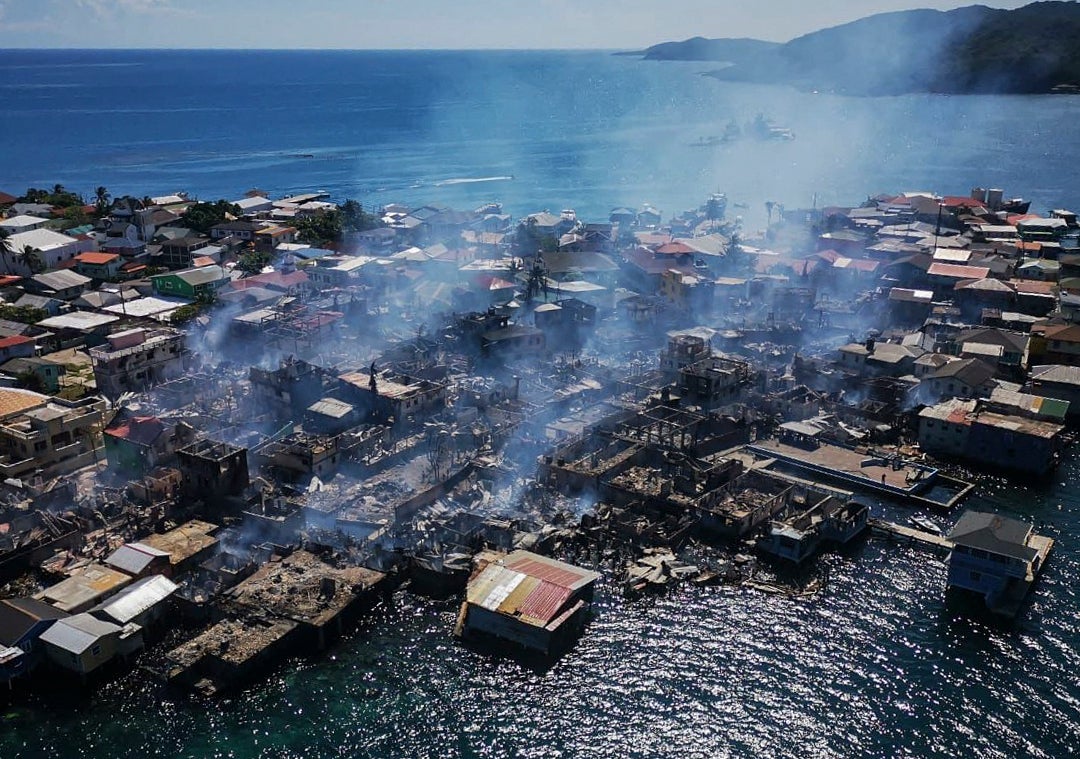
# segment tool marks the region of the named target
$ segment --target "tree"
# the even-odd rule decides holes
[[[91,219],[82,206],[71,206],[64,209],[62,213],[63,218],[74,226],[80,226],[89,223]]]
[[[244,252],[239,256],[237,266],[240,270],[248,274],[259,274],[270,262],[271,256],[268,252],[257,251],[252,249]]]
[[[107,212],[109,205],[110,195],[106,187],[100,186],[95,189],[95,206],[99,215],[103,215]]]
[[[9,257],[15,253],[9,238],[9,234],[6,230],[0,229],[0,263],[2,263],[5,272],[10,272],[10,261]]]
[[[766,201],[765,206],[767,213],[767,225],[771,227],[771,221],[774,208],[776,204],[772,201]]]
[[[19,202],[48,204],[60,208],[85,205],[83,198],[76,193],[70,192],[61,184],[55,184],[51,191],[37,188],[29,188]]]
[[[200,304],[194,303],[181,306],[171,313],[169,318],[171,326],[180,326],[194,319],[200,313],[201,309]]]
[[[366,212],[358,201],[351,199],[347,199],[338,208],[341,218],[342,231],[353,232],[360,232],[375,228],[381,225],[380,220],[375,216]]]
[[[44,394],[49,394],[49,389],[44,379],[38,374],[32,370],[27,370],[16,375],[16,387]]]
[[[49,313],[44,309],[27,306],[16,306],[8,304],[0,304],[0,319],[27,324],[34,324],[48,317]]]
[[[44,271],[46,267],[39,251],[29,245],[26,245],[14,252],[14,259],[16,263],[26,267],[34,274],[40,273]]]
[[[558,251],[558,239],[551,235],[546,235],[539,231],[535,218],[528,217],[519,224],[515,235],[514,246],[514,252],[518,255],[528,257],[534,256],[539,252],[551,253]]]
[[[225,222],[228,215],[236,217],[242,213],[239,207],[224,200],[219,200],[215,202],[204,202],[196,203],[187,209],[183,216],[185,223],[190,229],[204,234],[208,233],[213,226]]]
[[[298,219],[294,224],[298,231],[297,240],[312,245],[323,247],[333,244],[341,240],[343,231],[343,216],[341,211],[336,209]]]
[[[712,221],[717,221],[723,219],[726,209],[726,200],[721,196],[713,195],[707,202],[705,208],[705,215],[707,220]]]

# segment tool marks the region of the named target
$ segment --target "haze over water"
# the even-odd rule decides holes
[[[140,671],[69,702],[21,702],[0,712],[0,756],[223,756],[532,757],[903,756],[1062,757],[1080,754],[1080,640],[1076,585],[1080,580],[1078,463],[1068,460],[1051,484],[1034,488],[986,477],[968,507],[998,509],[1033,521],[1058,542],[1026,613],[1014,627],[996,628],[962,618],[943,604],[944,566],[927,554],[878,542],[818,561],[827,588],[811,600],[789,600],[748,590],[683,588],[662,598],[626,601],[602,586],[595,619],[577,647],[550,670],[539,672],[462,647],[451,638],[455,605],[402,595],[324,658],[284,666],[242,694],[208,704],[166,690]],[[203,198],[237,197],[254,185],[276,194],[318,188],[376,205],[395,200],[469,206],[498,198],[515,214],[573,207],[585,218],[603,219],[612,205],[652,203],[671,214],[720,189],[759,217],[768,198],[794,206],[857,201],[872,193],[916,188],[963,194],[973,185],[998,186],[1033,199],[1035,210],[1080,206],[1074,168],[1080,158],[1079,99],[910,96],[854,99],[716,82],[697,75],[705,64],[649,64],[599,53],[459,53],[163,52],[0,52],[0,188],[10,192],[59,182],[88,194],[103,183],[115,194],[155,195],[186,189]],[[707,148],[691,145],[759,112],[796,131],[796,141]]]
[[[1027,194],[1037,209],[1080,204],[1071,169],[1080,161],[1080,100],[1068,97],[977,97],[911,96],[865,99],[796,92],[790,88],[731,84],[700,76],[708,63],[650,63],[600,52],[0,51],[0,95],[5,122],[0,133],[3,189],[10,192],[59,182],[88,194],[103,183],[115,194],[158,195],[185,189],[202,198],[235,198],[254,185],[273,193],[321,189],[376,205],[392,201],[445,203],[463,207],[498,198],[514,214],[574,207],[581,215],[601,219],[613,206],[652,203],[668,214],[694,206],[717,190],[748,206],[751,219],[763,216],[763,201],[775,200],[790,208],[821,204],[857,203],[871,193],[926,189],[960,195],[976,185],[1003,187],[1008,195]],[[744,125],[760,113],[796,131],[794,143],[743,141],[734,146],[700,147],[693,143],[722,133],[730,119]]]

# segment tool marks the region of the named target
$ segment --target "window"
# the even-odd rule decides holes
[[[92,656],[97,657],[101,655],[101,649],[100,645],[94,645],[91,649]]]

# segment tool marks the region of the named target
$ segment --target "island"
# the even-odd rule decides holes
[[[1080,7],[1074,2],[1036,2],[1011,11],[975,5],[948,11],[923,9],[879,14],[807,34],[781,44],[749,39],[706,39],[701,37],[655,45],[639,53],[645,61],[713,61],[726,65],[707,73],[720,80],[788,85],[803,89],[862,96],[877,96],[913,93],[1000,94],[1076,93],[1080,89]]]

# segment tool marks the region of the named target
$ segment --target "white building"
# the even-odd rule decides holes
[[[63,262],[71,260],[80,253],[97,250],[94,240],[81,240],[47,229],[33,229],[8,236],[6,240],[8,250],[4,251],[0,263],[5,273],[21,276],[31,276],[35,270],[28,261],[21,260],[21,254],[25,251],[32,251],[37,255],[41,270],[53,269]]]

